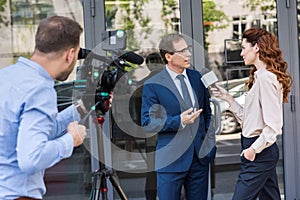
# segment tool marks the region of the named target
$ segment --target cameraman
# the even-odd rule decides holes
[[[81,145],[86,134],[86,128],[73,120],[80,120],[80,116],[74,105],[59,113],[57,110],[57,98],[53,79],[61,81],[66,80],[73,69],[77,60],[79,49],[79,39],[82,32],[82,27],[76,22],[66,17],[58,16],[52,16],[42,21],[39,26],[35,38],[36,45],[32,57],[28,59],[21,57],[17,60],[16,64],[6,67],[0,70],[0,83],[1,87],[0,94],[1,98],[0,103],[0,167],[1,171],[0,180],[0,199],[41,199],[46,191],[45,185],[43,179],[45,169],[49,168],[63,159],[71,156],[74,147]]]

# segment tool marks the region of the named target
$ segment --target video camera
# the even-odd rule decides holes
[[[102,34],[102,38],[103,42],[91,51],[91,50],[80,48],[78,55],[78,59],[85,59],[83,65],[77,68],[77,77],[74,86],[75,90],[79,91],[79,95],[82,99],[86,107],[96,111],[97,118],[105,114],[109,109],[109,102],[110,96],[117,82],[126,72],[125,67],[132,67],[128,62],[139,65],[143,63],[144,61],[143,57],[131,51],[125,51],[126,47],[126,32],[123,30],[117,30],[115,31],[107,31]],[[127,84],[130,85],[132,80],[129,76],[127,79]]]

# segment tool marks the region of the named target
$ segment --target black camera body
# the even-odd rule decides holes
[[[95,110],[97,116],[104,115],[109,110],[110,100],[110,96],[117,82],[126,72],[125,67],[132,67],[126,61],[136,64],[142,64],[145,59],[139,55],[129,51],[125,51],[126,45],[126,32],[123,30],[118,30],[114,31],[107,31],[101,35],[103,41],[100,45],[102,56],[97,50],[93,51],[81,48],[78,54],[78,59],[85,59],[84,64],[77,68],[77,76],[74,87],[77,92],[77,96],[83,100],[86,107]],[[103,56],[104,53],[111,56]]]

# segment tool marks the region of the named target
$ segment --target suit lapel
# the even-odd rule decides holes
[[[184,99],[183,99],[178,90],[174,82],[169,74],[165,68],[164,70],[162,70],[160,78],[161,80],[161,84],[171,90],[176,97],[180,103],[182,108],[185,110],[189,109],[185,103]],[[195,90],[197,87],[195,84],[198,82],[192,79],[194,78],[189,74],[190,70],[187,70],[187,74],[192,87],[195,100],[195,104],[194,107],[198,108],[197,94],[196,94]]]

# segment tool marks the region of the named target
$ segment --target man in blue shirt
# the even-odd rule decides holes
[[[46,191],[45,185],[43,179],[45,169],[49,168],[63,159],[71,156],[73,148],[82,144],[84,138],[86,134],[86,129],[83,125],[79,125],[80,116],[74,105],[58,113],[57,108],[57,98],[53,79],[61,81],[66,80],[69,75],[73,70],[76,62],[79,50],[79,39],[82,32],[82,27],[76,22],[68,18],[60,16],[52,16],[42,21],[38,28],[35,39],[36,44],[34,52],[30,59],[20,57],[16,64],[0,69],[0,83],[1,87],[0,94],[0,193],[0,199],[41,199]]]

